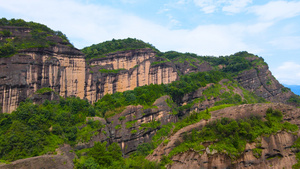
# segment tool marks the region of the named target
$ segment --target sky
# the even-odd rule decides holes
[[[281,83],[291,85],[300,85],[300,0],[186,0],[50,0],[0,0],[0,17],[22,19],[26,21],[32,21],[44,24],[54,30],[59,30],[66,34],[69,39],[74,46],[80,49],[90,45],[114,39],[121,39],[130,37],[140,39],[153,45],[161,51],[173,51],[195,53],[202,56],[225,56],[241,51],[247,51],[264,58],[273,74]]]

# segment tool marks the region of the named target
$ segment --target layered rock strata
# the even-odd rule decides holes
[[[64,97],[73,95],[82,98],[84,97],[85,75],[85,60],[83,55],[79,50],[63,45],[56,45],[56,46],[44,49],[31,49],[25,50],[9,58],[0,58],[0,69],[1,73],[0,82],[0,101],[2,108],[2,112],[7,112],[9,113],[16,109],[19,103],[34,94],[39,89],[46,87],[51,88],[60,95]]]
[[[137,50],[124,51],[110,54],[106,58],[93,59],[89,62],[90,66],[89,71],[87,71],[86,80],[87,83],[85,92],[85,96],[89,101],[94,102],[101,98],[106,94],[111,94],[117,92],[122,92],[128,90],[132,90],[137,87],[152,84],[167,84],[172,82],[178,79],[177,71],[174,65],[170,62],[165,62],[160,58],[156,58],[154,50],[148,49],[139,49]],[[106,71],[100,71],[102,70],[108,70]]]
[[[269,101],[274,102],[288,103],[287,102],[287,100],[293,95],[294,95],[291,91],[287,91],[281,90],[285,87],[284,86],[280,84],[272,74],[269,69],[267,65],[263,65],[253,69],[247,70],[241,73],[235,78],[243,87],[244,88],[250,91],[255,93],[257,95],[264,98]]]

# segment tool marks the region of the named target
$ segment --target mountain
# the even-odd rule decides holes
[[[280,84],[273,76],[263,58],[244,51],[227,56],[213,57],[173,51],[161,52],[150,44],[133,38],[108,41],[80,49],[75,49],[62,32],[54,31],[42,24],[15,19],[9,20],[2,18],[0,22],[0,100],[2,111],[0,115],[0,161],[9,164],[0,164],[0,168],[121,168],[185,168],[265,168],[272,165],[278,168],[290,168],[299,166],[297,159],[300,146],[298,137],[300,97],[296,95],[288,88]]]
[[[289,85],[283,84],[284,86],[290,88],[292,92],[298,95],[300,95],[300,86],[298,85]]]

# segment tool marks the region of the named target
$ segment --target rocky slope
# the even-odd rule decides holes
[[[218,153],[215,151],[210,151],[208,147],[203,154],[192,150],[176,155],[172,157],[173,163],[167,167],[170,168],[245,168],[291,168],[297,161],[295,155],[295,150],[291,147],[299,135],[299,131],[297,135],[296,135],[282,131],[268,137],[261,137],[261,142],[260,149],[262,149],[262,153],[259,158],[255,157],[253,150],[257,147],[255,143],[247,144],[244,153],[237,159],[233,161],[228,155]],[[185,134],[190,132],[194,129],[200,129],[211,121],[225,117],[235,119],[249,118],[254,115],[265,116],[266,109],[271,108],[282,111],[284,115],[284,120],[297,125],[299,128],[300,124],[298,117],[300,113],[300,109],[287,105],[279,103],[273,103],[271,104],[256,104],[235,106],[211,112],[212,118],[208,120],[202,120],[199,122],[183,128],[168,138],[170,141],[166,144],[162,144],[154,150],[155,151],[146,158],[153,161],[159,161],[162,156],[169,154],[172,149],[182,142]],[[205,143],[208,145],[211,143]]]
[[[92,147],[96,141],[106,141],[110,143],[115,142],[119,143],[121,147],[123,154],[126,155],[137,150],[138,145],[143,143],[150,142],[153,136],[161,125],[165,125],[169,123],[177,121],[177,117],[171,114],[171,109],[165,101],[171,97],[167,96],[163,96],[155,101],[152,108],[144,109],[143,106],[127,106],[125,110],[118,114],[112,117],[105,120],[100,118],[103,124],[106,124],[105,128],[102,129],[100,133],[91,139],[88,144],[78,144],[77,149]]]
[[[283,91],[284,86],[277,81],[269,70],[267,65],[263,65],[253,69],[247,70],[239,74],[235,79],[246,89],[250,91],[255,93],[255,94],[264,98],[268,100],[268,101],[275,102],[287,103],[288,98],[289,98],[293,95],[295,95],[290,91]]]
[[[227,154],[221,154],[206,148],[203,154],[191,149],[189,151],[175,155],[170,159],[174,162],[166,168],[254,168],[291,168],[293,164],[297,163],[295,154],[297,151],[292,146],[299,135],[299,130],[296,135],[283,131],[281,131],[273,135],[260,137],[260,144],[256,143],[247,143],[245,150],[239,158],[233,161]],[[136,150],[138,144],[148,142],[155,133],[156,128],[141,128],[145,123],[149,123],[154,120],[160,120],[162,125],[178,120],[169,114],[170,108],[164,101],[170,97],[164,96],[154,103],[158,108],[147,109],[143,110],[141,106],[129,106],[120,114],[106,120],[98,118],[93,119],[99,120],[106,124],[105,128],[101,129],[101,133],[93,138],[88,144],[78,144],[74,149],[80,149],[92,147],[95,141],[119,142],[125,157],[127,154]],[[210,120],[202,120],[199,122],[181,129],[177,132],[169,137],[169,142],[161,144],[146,158],[153,161],[160,161],[162,156],[166,155],[182,141],[185,133],[189,133],[194,129],[200,129],[211,121],[225,117],[236,119],[248,118],[254,115],[265,116],[266,109],[271,108],[282,111],[284,116],[283,119],[300,127],[299,115],[300,109],[285,104],[277,103],[271,103],[267,104],[249,104],[231,107],[211,112],[212,116]],[[28,168],[74,168],[72,160],[76,155],[70,146],[66,145],[57,150],[58,155],[46,155],[20,160],[4,165],[0,165],[0,168],[6,169],[23,167]],[[255,156],[254,149],[258,147],[263,151],[259,157]],[[132,133],[135,129],[137,133]],[[206,145],[211,144],[207,141]],[[121,125],[120,128],[115,126]],[[133,123],[129,122],[136,121]]]

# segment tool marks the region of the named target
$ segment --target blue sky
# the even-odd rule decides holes
[[[292,0],[215,0],[95,0],[18,0],[0,0],[0,17],[13,18],[21,18],[27,21],[35,21],[46,25],[55,30],[59,30],[66,34],[72,43],[79,49],[114,38],[119,39],[130,37],[139,39],[152,44],[162,51],[166,51],[173,50],[181,52],[188,52],[195,53],[199,55],[213,55],[211,56],[229,55],[239,51],[248,51],[264,58],[268,64],[274,76],[282,83],[292,85],[300,85],[300,1]]]

